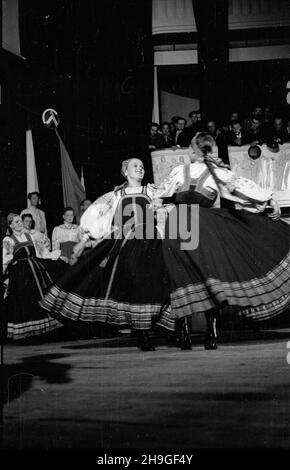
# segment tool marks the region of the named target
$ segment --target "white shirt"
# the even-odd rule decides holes
[[[75,224],[61,224],[63,225],[56,226],[53,231],[52,236],[52,246],[53,250],[55,250],[60,249],[60,245],[63,243],[68,242],[68,241],[78,243],[80,240],[80,235],[79,226]]]

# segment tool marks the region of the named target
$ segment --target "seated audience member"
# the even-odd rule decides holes
[[[179,117],[177,123],[177,130],[174,136],[174,145],[182,147],[188,147],[186,135],[185,133],[186,119],[182,117]]]
[[[215,140],[217,142],[220,137],[222,133],[220,129],[217,128],[215,120],[207,120],[206,125],[206,130]]]
[[[275,140],[278,144],[282,144],[287,141],[287,132],[285,127],[283,121],[282,117],[278,116],[277,115],[274,119],[272,128],[269,131],[269,138]]]
[[[262,125],[267,126],[271,125],[272,121],[272,112],[270,107],[265,107],[264,110],[262,122]]]
[[[223,126],[223,130],[224,132],[228,132],[228,131],[232,130],[232,123],[238,121],[240,119],[239,114],[237,111],[232,111],[230,114],[228,124],[224,124]]]
[[[189,119],[190,117],[191,124],[184,129],[183,142],[183,143],[185,147],[189,146],[193,138],[196,134],[198,132],[202,131],[202,124],[200,118],[200,111],[196,110],[198,111],[191,111],[188,115]]]
[[[28,207],[21,212],[20,217],[24,213],[30,213],[32,216],[34,220],[35,224],[35,230],[37,230],[43,233],[47,234],[47,227],[45,213],[40,209],[39,208],[40,200],[40,196],[39,192],[30,192],[27,197],[29,202],[28,203]]]
[[[224,163],[229,164],[228,150],[227,147],[226,133],[222,130],[217,127],[215,120],[208,120],[206,123],[206,129],[209,133],[215,139],[218,149],[218,155],[219,157]]]
[[[159,133],[159,125],[156,123],[151,123],[150,130],[150,132],[148,140],[148,147],[150,151],[153,151],[164,147],[164,140],[162,134]]]
[[[58,226],[53,229],[52,238],[52,246],[53,250],[61,249],[61,259],[66,262],[70,264],[74,245],[80,241],[80,237],[79,226],[73,223],[75,215],[72,207],[65,207],[63,211],[63,219],[64,223]]]
[[[30,233],[30,232],[35,231],[35,222],[31,214],[29,213],[23,213],[21,217],[21,218],[23,222],[23,226],[26,231]]]
[[[232,130],[229,131],[227,135],[227,141],[228,145],[233,146],[242,146],[248,144],[250,138],[245,130],[244,130],[240,121],[236,121],[231,123]]]
[[[263,109],[260,105],[255,107],[252,113],[252,117],[254,117],[258,119],[260,121],[264,120],[263,119]]]
[[[231,122],[239,120],[239,113],[236,111],[232,111],[230,115],[229,122]]]
[[[173,138],[178,128],[177,124],[179,117],[180,116],[173,116],[171,119],[170,127],[170,131]]]
[[[170,123],[168,122],[163,122],[161,126],[161,130],[164,141],[164,148],[168,148],[173,146],[174,144],[174,140],[170,131]]]
[[[272,122],[272,113],[270,107],[265,107],[264,110],[262,118],[262,130],[264,137],[265,141],[270,135],[270,131],[272,127],[273,123]]]
[[[51,250],[51,246],[50,241],[46,234],[42,233],[39,231],[35,230],[35,223],[31,214],[29,213],[24,213],[21,217],[23,224],[24,232],[29,233],[33,238],[37,247],[38,253],[40,253],[42,258],[43,257],[45,256],[43,255]]]
[[[257,144],[261,145],[264,141],[265,140],[265,136],[263,134],[262,125],[261,121],[258,118],[254,117],[253,118],[249,120],[248,127],[246,130],[249,139],[249,143],[252,145],[256,145]]]
[[[83,199],[85,200],[81,201],[80,210],[80,214],[78,218],[77,222],[79,225],[80,219],[83,214],[92,203],[92,201],[88,199]]]

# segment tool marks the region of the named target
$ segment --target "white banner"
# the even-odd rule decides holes
[[[26,133],[26,154],[27,176],[27,194],[31,192],[39,192],[39,190],[37,174],[35,162],[35,159],[33,143],[32,134],[31,130],[27,130]]]

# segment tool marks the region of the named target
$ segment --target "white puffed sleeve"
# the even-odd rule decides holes
[[[161,184],[155,190],[153,194],[153,199],[156,199],[170,197],[174,194],[183,191],[187,190],[189,186],[189,180],[190,174],[189,165],[178,165],[173,169],[167,178],[165,178]]]
[[[285,166],[282,178],[282,182],[281,189],[284,190],[290,190],[290,161],[288,161]]]
[[[261,188],[258,184],[246,178],[234,176],[236,175],[229,170],[219,168],[215,168],[214,170],[220,184],[216,181],[212,175],[208,177],[205,183],[205,187],[210,190],[218,191],[223,198],[237,202],[237,208],[242,208],[255,213],[264,211],[273,195],[273,191]]]
[[[112,229],[112,223],[113,219],[118,203],[120,199],[120,192],[115,193],[113,192],[109,192],[99,198],[92,204],[88,208],[84,213],[81,218],[80,223],[80,233],[82,241],[86,241],[90,238],[96,239],[100,239],[105,237],[111,233]]]
[[[60,248],[60,244],[62,241],[62,231],[60,227],[58,226],[57,226],[53,229],[52,236],[52,250],[59,250]]]
[[[50,242],[48,238],[45,234],[38,231],[33,231],[35,232],[30,232],[30,235],[33,241],[35,247],[37,258],[57,260],[60,256],[62,252],[58,249],[54,249],[53,251],[50,251]]]
[[[9,264],[13,259],[14,242],[13,239],[7,236],[7,237],[4,238],[2,242],[2,254],[3,264],[2,269],[4,274]]]
[[[146,187],[146,191],[148,196],[151,200],[153,199],[156,188],[156,186],[154,184],[148,183]]]

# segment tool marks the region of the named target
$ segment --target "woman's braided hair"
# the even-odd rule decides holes
[[[224,183],[217,175],[215,171],[215,167],[224,167],[223,161],[215,160],[210,154],[212,153],[215,142],[214,138],[208,133],[204,132],[200,132],[193,139],[194,143],[202,153],[204,157],[204,162],[206,165],[215,182],[220,190],[224,184]]]

